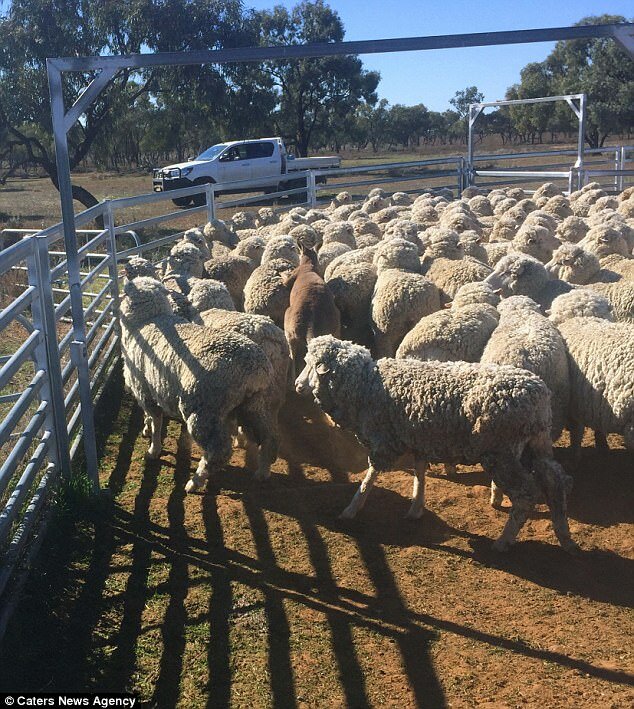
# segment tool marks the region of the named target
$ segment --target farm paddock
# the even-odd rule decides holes
[[[461,469],[447,480],[436,465],[428,479],[427,512],[419,522],[404,520],[412,479],[406,469],[381,477],[366,506],[355,521],[338,521],[366,465],[364,452],[349,434],[332,427],[313,404],[292,395],[282,411],[282,446],[269,483],[253,482],[251,457],[239,448],[203,494],[185,495],[184,486],[199,457],[184,447],[178,423],[169,422],[161,460],[145,462],[141,412],[114,378],[100,419],[102,485],[110,489],[112,500],[76,506],[77,499],[58,515],[6,634],[0,658],[0,689],[40,691],[70,690],[133,691],[152,706],[379,706],[468,707],[472,706],[627,707],[634,701],[634,666],[632,648],[634,582],[632,453],[624,450],[619,436],[609,436],[609,451],[596,450],[588,433],[580,467],[572,464],[564,437],[556,455],[576,479],[569,510],[572,533],[583,549],[575,558],[558,548],[546,513],[537,511],[522,532],[518,544],[503,556],[490,550],[503,524],[505,513],[488,507],[488,481],[478,467]]]

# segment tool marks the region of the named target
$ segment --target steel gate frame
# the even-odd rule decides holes
[[[468,125],[468,151],[467,164],[469,185],[474,184],[475,170],[473,166],[474,158],[473,129],[478,118],[486,107],[493,107],[517,105],[527,105],[559,101],[565,101],[571,108],[578,120],[577,160],[574,166],[578,171],[578,188],[581,188],[582,171],[584,162],[585,128],[586,124],[587,99],[585,92],[580,94],[573,94],[523,99],[502,100],[469,104]],[[569,191],[572,191],[572,174],[569,180]],[[511,176],[517,173],[512,170],[507,172]],[[488,170],[487,175],[496,176]],[[579,107],[573,102],[579,101]]]
[[[121,69],[139,69],[160,66],[177,66],[213,63],[219,64],[280,59],[320,57],[348,54],[365,54],[539,42],[603,37],[615,39],[634,59],[634,23],[595,25],[403,38],[260,47],[113,56],[47,58],[47,69],[65,245],[67,257],[73,330],[72,352],[78,375],[84,445],[88,474],[98,484],[97,455],[82,300],[80,267],[76,237],[67,133]],[[66,112],[61,81],[65,72],[99,71],[97,75]]]

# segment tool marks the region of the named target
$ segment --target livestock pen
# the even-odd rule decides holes
[[[25,334],[16,349],[5,350],[0,377],[4,387],[21,372],[21,389],[4,394],[3,442],[14,442],[0,473],[6,491],[1,526],[7,559],[0,579],[5,596],[3,630],[15,602],[20,601],[2,648],[2,689],[134,691],[155,705],[273,705],[368,704],[469,705],[471,701],[544,702],[555,707],[563,696],[580,706],[625,705],[631,698],[632,677],[628,625],[632,562],[628,539],[631,456],[614,436],[607,451],[588,451],[576,473],[577,493],[570,507],[573,534],[585,549],[580,559],[567,558],[545,541],[549,527],[541,512],[529,523],[529,541],[502,560],[486,544],[499,526],[499,514],[482,503],[487,494],[481,470],[468,468],[450,478],[430,480],[428,514],[422,524],[398,522],[408,473],[393,474],[357,522],[337,522],[336,516],[365,466],[363,451],[348,434],[333,428],[314,406],[292,397],[282,415],[282,447],[268,487],[251,482],[249,454],[238,450],[205,494],[185,498],[183,490],[192,463],[177,423],[170,423],[161,461],[143,461],[140,412],[122,391],[118,371],[118,260],[161,249],[180,236],[182,229],[127,249],[117,246],[121,234],[202,214],[206,220],[219,210],[256,203],[263,198],[216,201],[214,186],[207,185],[205,206],[140,220],[115,220],[116,211],[181,195],[176,193],[108,201],[69,219],[67,198],[64,223],[25,238],[1,253],[0,262],[7,301],[1,323]],[[109,489],[112,500],[74,494],[72,460],[80,450],[91,489]],[[458,161],[445,160],[446,173],[427,177],[455,177],[456,194],[465,186],[465,167]],[[309,173],[306,186],[285,194],[308,194],[308,204],[315,204],[320,187]],[[40,543],[48,550],[37,561],[36,583],[23,584]],[[81,246],[75,230],[98,217],[105,228],[86,233]],[[622,164],[610,177],[628,179]],[[54,249],[64,233],[66,252]],[[558,452],[566,464],[568,450]],[[48,539],[44,526],[52,518]]]

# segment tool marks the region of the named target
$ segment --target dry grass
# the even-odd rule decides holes
[[[203,494],[186,496],[182,490],[199,455],[191,459],[179,436],[180,426],[170,422],[161,461],[145,462],[140,411],[116,388],[106,397],[112,406],[99,427],[103,439],[102,480],[114,495],[114,504],[95,514],[59,518],[10,627],[1,658],[3,691],[135,691],[151,706],[203,707],[444,706],[624,707],[632,704],[631,601],[633,596],[631,530],[632,458],[614,437],[608,454],[586,447],[570,509],[572,531],[584,551],[573,559],[557,547],[545,512],[537,511],[522,534],[520,543],[505,556],[494,555],[489,545],[504,524],[504,514],[488,507],[486,477],[477,468],[463,469],[453,478],[431,477],[428,486],[428,512],[420,522],[403,521],[412,478],[405,470],[384,476],[358,520],[343,523],[336,518],[351,496],[365,463],[362,449],[343,431],[331,428],[313,405],[293,398],[282,412],[283,444],[269,483],[253,483],[250,458],[239,450]],[[565,449],[558,449],[561,460],[570,464]]]

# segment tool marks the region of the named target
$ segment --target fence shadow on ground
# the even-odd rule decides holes
[[[371,705],[364,668],[354,638],[355,629],[368,629],[394,643],[417,706],[444,707],[447,703],[430,655],[430,644],[442,631],[618,683],[634,684],[632,675],[463,625],[409,609],[387,557],[385,548],[418,546],[468,558],[544,586],[618,605],[632,601],[623,579],[632,578],[632,562],[609,552],[585,552],[573,559],[552,543],[524,541],[504,557],[491,552],[491,540],[456,529],[430,511],[419,523],[401,520],[408,502],[391,490],[378,486],[358,520],[343,522],[336,518],[355,490],[347,474],[364,469],[364,451],[345,433],[331,427],[312,405],[294,400],[282,415],[283,442],[280,450],[291,474],[274,473],[270,484],[255,484],[246,470],[227,466],[195,500],[202,518],[201,535],[191,536],[185,525],[185,484],[191,469],[190,452],[183,437],[177,442],[173,486],[167,500],[167,525],[157,524],[149,514],[161,468],[170,464],[164,459],[145,463],[132,510],[113,503],[88,519],[74,517],[59,521],[10,627],[0,657],[2,691],[79,691],[83,690],[118,691],[136,689],[139,642],[158,627],[161,638],[157,673],[152,682],[150,706],[171,707],[179,702],[188,629],[203,620],[209,624],[206,664],[209,679],[202,702],[211,707],[230,706],[234,674],[229,633],[235,609],[233,586],[238,582],[261,593],[266,625],[271,702],[275,706],[297,706],[287,601],[291,601],[324,615],[346,705],[365,708]],[[119,409],[118,426],[121,437],[108,485],[114,496],[124,490],[133,458],[141,447],[142,414],[128,399],[111,399]],[[267,513],[282,515],[298,526],[308,551],[311,573],[291,572],[277,561]],[[375,593],[344,586],[338,582],[325,532],[346,536],[353,541]],[[572,505],[573,512],[598,524],[613,524],[612,507],[627,471],[618,466],[607,492],[589,473],[580,479],[585,498],[601,491],[601,510]],[[227,495],[240,502],[254,543],[254,557],[228,546],[219,500]],[[186,608],[187,593],[198,584],[209,584],[209,605],[193,618]],[[168,598],[162,620],[153,626],[143,619],[149,601],[159,592]],[[127,578],[117,595],[104,593],[115,575],[126,572]],[[169,564],[168,579],[154,580],[152,570],[158,559]],[[314,465],[328,472],[331,481],[315,480],[308,471]],[[106,424],[100,430],[104,439],[112,432]],[[82,571],[76,568],[80,559],[89,560]],[[120,557],[122,548],[130,550],[125,562]]]

